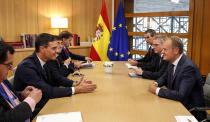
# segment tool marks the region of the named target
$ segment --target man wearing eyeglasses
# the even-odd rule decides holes
[[[148,30],[144,32],[144,37],[148,45],[150,45],[150,47],[147,53],[144,58],[140,59],[136,61],[131,59],[128,59],[128,61],[131,65],[140,67],[144,70],[154,71],[155,65],[156,60],[157,62],[157,58],[160,57],[156,54],[155,53],[152,47],[153,41],[156,34],[155,30],[151,29],[148,29]]]
[[[7,79],[8,71],[11,70],[12,70],[12,66],[14,50],[12,46],[8,44],[3,41],[0,41],[0,121],[9,122],[29,122],[36,105],[40,100],[42,96],[42,94],[41,90],[39,90],[31,86],[26,87],[22,92],[18,93],[16,92],[8,81]]]
[[[161,53],[163,49],[163,44],[167,38],[167,36],[163,35],[156,35],[153,41],[153,46],[152,44],[155,53],[159,55],[158,59],[155,63],[155,66],[154,71],[145,70],[141,70],[143,69],[141,68],[134,69],[134,73],[137,75],[142,75],[143,78],[146,78],[154,80],[158,79],[161,75],[163,75],[167,68],[169,63],[168,61],[163,60],[163,55]]]

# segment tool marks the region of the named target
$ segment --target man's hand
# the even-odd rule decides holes
[[[128,59],[128,62],[133,66],[137,66],[138,62],[131,59]]]
[[[21,93],[22,98],[25,99],[27,96],[28,98],[28,95],[36,88],[32,86],[27,86]]]
[[[137,69],[133,69],[134,73],[137,75],[142,75],[143,70],[140,68],[135,68]]]
[[[75,94],[82,93],[87,93],[92,92],[97,88],[96,84],[93,84],[92,81],[82,78],[81,78],[79,82],[80,82],[79,85],[75,86]]]
[[[29,97],[30,97],[34,100],[36,104],[41,100],[42,96],[42,91],[38,89],[35,88],[28,96]]]
[[[84,79],[84,77],[81,77],[80,80],[73,83],[73,87],[75,87],[79,85]]]
[[[85,59],[88,63],[92,62],[92,59],[89,57],[85,57]]]
[[[153,93],[154,94],[156,94],[156,90],[158,87],[158,85],[154,83],[149,86],[149,91]]]
[[[84,74],[82,74],[79,70],[75,70],[77,71],[73,71],[75,72],[71,75],[75,75],[84,76]]]
[[[80,67],[81,69],[82,65],[80,62],[76,62],[75,61],[74,66],[79,69]]]
[[[71,58],[70,57],[64,61],[64,65],[65,63],[68,67],[71,61]]]

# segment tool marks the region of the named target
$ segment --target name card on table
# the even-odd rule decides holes
[[[193,116],[175,116],[175,117],[177,121],[178,122],[198,122],[196,118]]]
[[[65,113],[51,114],[38,116],[36,122],[84,122],[82,121],[81,112],[68,112],[70,113]]]

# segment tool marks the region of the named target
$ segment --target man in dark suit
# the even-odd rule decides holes
[[[42,108],[49,98],[55,98],[71,96],[74,94],[92,92],[96,89],[96,84],[93,84],[89,81],[85,79],[81,78],[79,82],[75,83],[72,81],[68,82],[60,81],[64,83],[65,84],[61,84],[66,87],[55,87],[52,81],[53,81],[53,77],[49,70],[47,65],[45,65],[47,61],[52,60],[56,60],[56,55],[58,50],[57,45],[58,47],[57,42],[55,36],[45,33],[41,33],[37,38],[35,44],[35,52],[31,55],[23,60],[18,66],[15,75],[14,82],[14,86],[17,91],[21,91],[22,90],[27,86],[31,85],[42,90],[43,94],[43,97],[40,103],[40,108]]]
[[[163,44],[164,42],[167,38],[167,36],[163,35],[156,35],[153,41],[153,46],[152,44],[155,53],[158,54],[155,62],[155,66],[154,71],[145,70],[141,70],[143,69],[141,68],[134,69],[134,73],[138,75],[142,75],[143,78],[146,78],[154,80],[158,79],[161,75],[163,75],[167,68],[169,63],[168,61],[163,60],[163,55],[161,53],[163,49]]]
[[[51,85],[54,86],[69,86],[70,83],[70,87],[71,86],[73,81],[67,78],[66,78],[69,74],[70,73],[76,74],[82,76],[83,76],[78,70],[74,71],[75,70],[71,70],[74,72],[69,71],[69,68],[72,68],[73,69],[70,64],[64,64],[64,62],[67,62],[65,61],[63,62],[61,58],[60,60],[58,56],[57,58],[56,56],[57,60],[53,60],[47,61],[48,62],[44,65],[47,65],[48,69],[48,73],[50,73],[51,79],[49,79]],[[58,39],[57,38],[58,48],[58,53],[57,55],[61,53],[62,47],[62,41]],[[70,61],[67,61],[68,62],[70,63]],[[67,76],[64,76],[65,75]]]
[[[148,29],[148,30],[144,32],[144,37],[148,45],[150,45],[150,47],[147,53],[144,57],[145,58],[140,59],[136,61],[132,60],[133,59],[128,59],[128,61],[131,65],[135,66],[140,67],[144,70],[154,71],[156,59],[158,57],[157,55],[152,48],[153,41],[156,34],[155,30],[151,29]]]
[[[167,71],[154,83],[150,85],[149,90],[151,92],[161,97],[162,97],[174,100],[180,101],[188,110],[194,107],[199,107],[204,106],[204,102],[203,89],[201,79],[201,75],[198,68],[197,67],[191,60],[187,58],[187,56],[183,54],[183,44],[179,37],[175,36],[172,36],[165,41],[163,47],[163,52],[164,60],[168,60],[172,64],[169,64]],[[204,112],[198,113],[200,112],[193,112],[192,114],[200,121],[206,118],[206,113]],[[168,89],[161,88],[164,84]]]
[[[66,31],[64,31],[59,34],[59,38],[61,38],[63,42],[64,46],[64,48],[62,50],[61,54],[60,54],[63,60],[65,60],[69,58],[70,57],[72,59],[76,60],[85,61],[92,62],[92,59],[88,57],[83,56],[74,54],[70,52],[68,48],[70,45],[72,38],[73,40],[73,36],[70,32]],[[73,63],[72,62],[72,66],[77,67],[75,68],[80,68],[82,66],[81,63],[77,62]]]
[[[75,67],[71,65],[72,61],[71,63],[71,58],[69,57],[68,59],[64,60],[62,59],[61,55],[59,55],[64,47],[62,39],[61,40],[58,36],[57,38],[58,46],[59,50],[58,48],[58,53],[56,57],[56,61],[54,60],[48,62],[50,63],[54,63],[52,64],[51,65],[55,64],[54,65],[56,64],[57,70],[59,73],[60,74],[65,77],[66,77],[71,73],[75,74],[79,74],[83,75],[78,71],[80,70],[75,69]],[[50,65],[50,64],[49,65],[50,67],[54,68],[51,66]]]
[[[14,50],[12,46],[8,44],[3,41],[0,41],[0,121],[3,122],[28,122],[32,116],[32,112],[34,111],[36,103],[38,103],[40,100],[42,96],[42,94],[41,90],[39,90],[31,86],[26,87],[22,92],[18,93],[13,89],[11,85],[8,81],[7,79],[8,71],[12,69],[12,65],[13,59]]]

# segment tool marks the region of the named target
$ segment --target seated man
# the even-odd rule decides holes
[[[64,46],[60,55],[64,61],[65,60],[68,59],[70,57],[71,59],[85,61],[92,62],[92,59],[88,57],[77,55],[70,52],[68,48],[70,45],[72,38],[73,40],[73,36],[70,32],[66,31],[64,31],[59,34],[59,38],[62,39]],[[77,62],[76,61],[73,65],[74,67],[79,68],[81,67],[81,63]]]
[[[132,60],[133,59],[128,59],[128,61],[131,65],[135,66],[140,67],[144,70],[154,71],[155,65],[155,61],[158,59],[155,59],[159,56],[155,53],[154,54],[154,50],[152,48],[153,41],[156,34],[156,32],[152,29],[148,29],[148,30],[144,32],[144,37],[148,45],[149,43],[150,47],[147,53],[144,58],[140,59],[136,61]]]
[[[57,63],[54,61],[50,61],[51,63],[54,62],[54,64],[58,65],[57,68],[59,69],[57,69],[60,74],[65,77],[67,77],[70,73],[77,74],[81,74],[78,69],[77,71],[74,67],[74,66],[71,65],[72,61],[71,63],[71,58],[69,57],[68,59],[64,60],[62,59],[61,55],[59,55],[64,47],[63,42],[59,37],[57,37],[58,47],[58,53],[56,57]]]
[[[188,110],[194,107],[200,107],[204,106],[204,100],[203,89],[201,80],[202,78],[198,68],[197,67],[191,60],[187,58],[187,56],[183,54],[183,44],[179,37],[175,36],[172,36],[165,41],[163,45],[163,54],[164,60],[171,62],[168,67],[166,72],[154,83],[150,85],[149,90],[150,91],[158,96],[174,100],[180,101]],[[206,113],[204,112],[198,113],[200,112],[192,112],[192,114],[196,117],[198,121],[200,121],[206,118]],[[164,84],[168,89],[161,88]]]
[[[24,121],[28,122],[32,116],[32,112],[34,111],[36,105],[40,100],[42,96],[42,94],[41,90],[39,90],[31,86],[26,87],[21,93],[17,93],[16,90],[15,92],[11,85],[7,80],[8,71],[12,69],[13,58],[14,50],[12,46],[6,43],[2,40],[1,42],[0,40],[0,121],[3,122],[24,122]]]
[[[58,50],[57,43],[55,36],[45,33],[41,33],[37,38],[35,44],[35,52],[31,55],[24,59],[18,66],[15,75],[14,82],[14,86],[17,91],[21,91],[22,90],[26,87],[31,85],[42,90],[43,95],[42,99],[40,103],[40,108],[43,107],[50,97],[51,98],[56,98],[63,97],[72,96],[72,94],[82,93],[93,92],[96,88],[96,84],[93,84],[89,81],[85,79],[81,79],[78,83],[74,84],[74,82],[72,81],[65,84],[65,87],[56,87],[52,85],[51,85],[53,78],[53,77],[49,71],[47,65],[45,65],[47,61],[52,60],[56,60],[56,55]]]
[[[142,75],[143,78],[146,78],[154,80],[158,79],[166,70],[168,66],[168,63],[170,62],[163,60],[163,55],[161,53],[163,49],[163,44],[167,38],[167,36],[163,35],[156,35],[153,41],[153,48],[155,53],[159,55],[159,57],[158,57],[156,62],[155,63],[155,67],[154,71],[142,70],[142,68],[140,68],[134,69],[134,73],[138,75]]]
[[[44,64],[48,67],[48,71],[50,74],[51,78],[48,83],[53,86],[58,86],[56,87],[63,86],[71,86],[73,81],[68,79],[69,78],[66,78],[69,74],[70,73],[69,68],[70,68],[72,67],[68,64],[64,64],[62,60],[63,59],[58,59],[58,58],[57,56],[57,60],[50,60],[46,62],[48,63]],[[58,50],[58,54],[61,53],[62,47],[62,43],[61,45],[62,41],[61,40],[57,40]],[[78,75],[82,74],[77,70],[72,74],[80,74]],[[66,59],[69,60],[69,64],[70,62],[72,60]],[[63,76],[66,75],[65,77]],[[66,62],[65,60],[64,62]]]

